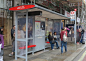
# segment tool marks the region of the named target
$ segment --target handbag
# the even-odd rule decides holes
[[[55,40],[52,40],[52,44],[56,43],[55,42]]]
[[[68,39],[66,35],[66,33],[64,33],[63,37],[63,41],[66,42],[68,41]]]

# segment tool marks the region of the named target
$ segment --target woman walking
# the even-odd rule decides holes
[[[3,34],[2,31],[3,33],[3,28],[1,26],[0,28],[0,61],[3,61],[3,53],[4,43]]]

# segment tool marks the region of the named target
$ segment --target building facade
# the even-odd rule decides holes
[[[4,45],[7,46],[12,44],[11,39],[11,30],[13,22],[12,19],[12,12],[8,10],[10,6],[11,8],[12,6],[12,0],[0,0],[0,27],[2,27],[3,25],[4,31],[3,30],[4,38]]]

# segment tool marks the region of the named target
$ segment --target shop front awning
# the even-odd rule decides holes
[[[65,15],[60,14],[54,11],[48,9],[40,6],[38,5],[34,5],[34,7],[30,8],[31,7],[25,9],[28,9],[28,12],[37,11],[41,11],[42,12],[41,16],[46,18],[55,19],[70,19],[70,18],[65,16]],[[18,10],[21,10],[19,8],[22,8],[20,7],[19,7],[18,6]],[[23,9],[23,12],[27,11]],[[24,9],[24,6],[23,7]]]

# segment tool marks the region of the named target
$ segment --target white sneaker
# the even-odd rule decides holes
[[[0,61],[3,61],[3,56],[0,56]]]
[[[52,50],[54,50],[53,48]]]

